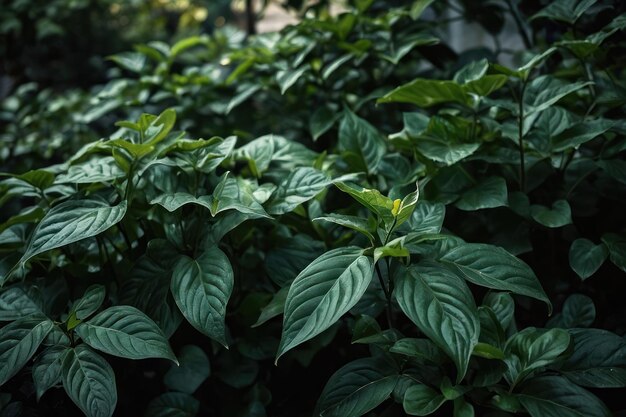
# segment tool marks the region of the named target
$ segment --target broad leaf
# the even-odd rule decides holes
[[[527,296],[546,302],[551,310],[551,304],[534,273],[527,264],[499,247],[483,244],[462,244],[454,248],[441,257],[440,262],[451,267],[456,273],[475,284],[503,291],[508,291]]]
[[[145,417],[194,417],[198,414],[200,407],[200,402],[192,396],[188,394],[177,392],[167,392],[150,401],[146,410]]]
[[[278,187],[268,202],[267,212],[273,215],[279,215],[287,213],[294,210],[297,206],[315,197],[327,187],[331,184],[330,178],[324,173],[313,168],[305,167],[294,169],[289,175]]]
[[[403,400],[403,406],[404,410],[408,415],[425,416],[433,413],[447,400],[441,393],[426,385],[420,384],[412,384],[406,391]]]
[[[34,354],[44,339],[52,329],[54,325],[52,321],[41,317],[27,317],[15,321],[0,329],[0,385],[4,384],[18,372],[28,361]]]
[[[93,348],[112,355],[130,359],[163,358],[177,361],[164,335],[158,325],[135,307],[127,306],[112,306],[87,321],[84,321],[76,327],[76,332],[82,340]]]
[[[552,208],[550,208],[540,205],[530,205],[530,214],[533,219],[544,226],[551,228],[558,228],[572,223],[571,212],[571,208],[566,200],[558,200],[553,203]]]
[[[399,87],[379,99],[377,103],[385,103],[396,102],[416,104],[419,107],[428,107],[439,104],[450,102],[465,105],[469,105],[470,101],[464,90],[460,85],[453,81],[421,79],[417,79],[409,83]]]
[[[440,233],[445,217],[445,205],[440,203],[434,203],[422,200],[418,202],[408,222],[411,232],[418,234],[436,234]]]
[[[58,345],[54,345],[45,350],[35,359],[32,370],[33,380],[35,388],[38,401],[44,393],[61,381],[62,367],[65,357],[70,349],[67,347]]]
[[[34,231],[26,251],[19,262],[24,263],[33,257],[49,250],[65,246],[89,237],[95,236],[103,232],[120,221],[126,213],[127,205],[126,200],[116,206],[110,206],[104,202],[92,200],[73,200],[58,205],[51,209],[42,220]]]
[[[68,395],[87,417],[111,417],[117,404],[117,396],[115,376],[113,370],[106,360],[85,345],[80,345],[67,352],[63,365],[62,374],[63,385]]]
[[[375,173],[386,150],[385,144],[381,134],[370,124],[350,111],[346,110],[339,126],[339,149],[343,152],[345,157],[349,164],[353,166],[355,171],[364,171],[370,173]]]
[[[455,204],[460,210],[472,211],[482,209],[499,207],[508,205],[508,200],[506,183],[504,179],[500,177],[488,177],[470,189],[464,192]]]
[[[538,378],[532,379],[517,396],[520,402],[532,417],[608,417],[612,415],[606,406],[594,395],[582,388],[575,385],[564,378],[556,376],[545,376]]]
[[[331,213],[326,216],[318,217],[312,220],[315,221],[322,221],[337,224],[351,229],[361,233],[365,235],[371,241],[369,242],[374,242],[375,240],[371,230],[371,225],[366,219],[359,217],[339,214]]]
[[[582,328],[589,327],[595,319],[596,315],[596,309],[592,299],[586,295],[578,294],[571,294],[566,300],[563,306],[562,312],[552,317],[546,327],[575,328],[579,327]]]
[[[457,381],[461,380],[466,372],[472,350],[478,341],[479,329],[479,322],[476,308],[472,294],[463,280],[450,271],[435,264],[424,263],[419,265],[405,269],[396,279],[395,297],[404,313],[417,325],[419,329],[447,353],[457,366]]]
[[[88,317],[96,311],[102,304],[104,302],[106,291],[104,285],[96,284],[89,287],[78,301],[73,305],[72,310],[78,320],[82,320]]]
[[[330,377],[317,403],[315,415],[321,415],[325,417],[360,417],[376,407],[390,397],[398,381],[399,377],[393,365],[378,358],[362,358],[349,363],[338,370]]]
[[[626,386],[626,340],[605,330],[595,329],[570,329],[569,332],[573,339],[573,346],[572,355],[566,359],[559,371],[577,385],[595,388],[617,388]]]
[[[232,292],[234,280],[232,267],[227,257],[218,247],[214,246],[204,251],[195,259],[182,255],[174,267],[171,284],[171,290],[177,305],[187,320],[199,331],[226,346],[225,323],[226,306]]]
[[[312,338],[328,328],[357,303],[367,288],[372,278],[374,265],[372,259],[363,255],[363,250],[356,247],[345,247],[330,251],[317,258],[296,277],[289,290],[286,301],[281,342],[278,350],[277,359],[290,349]]]
[[[178,358],[180,365],[173,364],[165,375],[163,381],[166,386],[171,389],[189,394],[193,394],[198,388],[210,375],[210,366],[208,357],[202,349],[195,345],[185,345],[180,350],[178,354]]]
[[[6,288],[0,293],[0,321],[13,321],[26,316],[43,314],[40,304],[27,291],[23,286],[13,286],[12,287]]]

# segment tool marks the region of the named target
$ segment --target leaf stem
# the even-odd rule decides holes
[[[390,329],[394,329],[394,325],[392,313],[391,294],[390,290],[386,287],[378,261],[375,265],[377,275],[381,286],[385,295],[387,301],[386,312],[386,316],[388,325]],[[390,286],[391,288],[391,282],[389,279]]]
[[[526,188],[525,158],[524,143],[523,144],[524,106],[524,95],[527,83],[524,80],[520,91],[520,95],[518,103],[518,141],[520,161],[520,188],[522,192],[525,192]]]

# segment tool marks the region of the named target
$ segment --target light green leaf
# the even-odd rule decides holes
[[[568,357],[560,368],[560,372],[577,385],[595,388],[615,388],[626,387],[626,340],[613,333],[599,329],[569,329],[568,331],[573,339],[572,355]]]
[[[207,42],[207,38],[200,36],[190,36],[192,37],[184,38],[177,42],[171,47],[170,56],[174,58],[181,53],[186,50],[195,46],[203,44]]]
[[[165,375],[163,381],[168,388],[188,394],[193,394],[198,388],[210,375],[210,365],[208,357],[204,351],[199,347],[195,345],[185,345],[180,350],[178,354],[178,358],[180,365],[173,364]]]
[[[552,329],[548,330],[529,327],[513,335],[507,342],[505,346],[506,360],[508,369],[505,375],[510,384],[516,385],[527,377],[534,371],[551,364],[556,361],[559,356],[565,352],[569,345],[570,339],[568,332],[562,329]]]
[[[556,376],[544,376],[534,379],[528,383],[517,397],[532,417],[610,417],[612,414],[603,402],[594,395],[584,389],[577,386],[562,377]]]
[[[194,417],[198,414],[200,406],[200,402],[192,396],[188,394],[176,392],[167,392],[152,400],[148,405],[144,417]]]
[[[33,381],[34,383],[38,401],[44,393],[61,381],[62,367],[65,357],[70,349],[67,347],[58,345],[54,345],[46,349],[35,359],[32,370]]]
[[[387,103],[396,102],[416,104],[419,107],[428,107],[439,104],[451,102],[460,104],[469,107],[470,101],[462,86],[453,81],[425,79],[417,79],[409,83],[395,89],[378,99],[377,103]]]
[[[447,353],[457,366],[457,382],[461,381],[466,372],[470,356],[474,347],[478,343],[479,329],[479,322],[476,308],[472,294],[463,280],[451,272],[433,263],[423,263],[418,266],[411,267],[404,270],[396,279],[395,297],[404,313],[417,325],[419,329]]]
[[[226,346],[225,322],[226,306],[232,292],[234,281],[233,270],[227,257],[218,247],[214,246],[204,251],[195,259],[182,255],[174,267],[171,284],[171,290],[177,305],[187,320],[199,331]]]
[[[276,80],[280,87],[281,93],[283,96],[287,90],[304,74],[307,69],[306,65],[296,69],[282,70],[277,72],[276,76]]]
[[[410,415],[421,416],[425,416],[433,413],[446,401],[445,397],[439,392],[426,385],[420,384],[413,384],[406,390],[403,401],[403,407],[405,412]]]
[[[140,53],[136,52],[123,52],[118,54],[114,55],[108,57],[109,60],[114,61],[118,65],[123,68],[129,71],[136,73],[141,73],[144,67],[146,60],[146,56]]]
[[[330,377],[318,401],[314,415],[321,415],[325,417],[360,417],[373,409],[390,397],[399,379],[394,365],[379,358],[361,358],[349,363],[338,370]]]
[[[580,237],[571,244],[569,252],[569,262],[570,266],[583,281],[593,275],[602,265],[609,255],[608,247],[602,243],[596,245],[591,241]]]
[[[331,179],[324,173],[311,167],[303,167],[293,170],[288,176],[278,187],[268,202],[267,210],[269,214],[276,215],[284,214],[294,210],[299,205],[315,197],[331,184]]]
[[[335,185],[342,191],[348,194],[383,220],[386,225],[389,225],[393,223],[395,217],[392,212],[393,206],[393,202],[389,197],[383,196],[377,189],[367,189],[353,184],[341,182],[336,182]]]
[[[130,359],[161,358],[177,361],[161,329],[147,316],[142,312],[134,307],[128,306],[114,306],[108,308],[87,321],[83,321],[76,328],[76,332],[84,342],[93,348],[112,355]]]
[[[20,261],[21,265],[36,255],[50,250],[68,245],[86,238],[98,235],[117,223],[124,217],[127,207],[126,200],[115,206],[110,206],[104,202],[92,200],[72,200],[58,205],[52,208],[37,226],[32,236],[27,249]]]
[[[558,228],[572,223],[571,213],[571,209],[568,202],[565,200],[557,200],[552,204],[552,208],[549,208],[542,205],[530,205],[530,215],[538,223],[550,228]]]
[[[34,354],[44,339],[54,326],[51,320],[40,317],[25,317],[17,320],[3,327],[0,331],[0,386],[4,384],[18,372],[28,361]]]
[[[377,172],[380,162],[386,151],[386,146],[382,136],[375,127],[349,110],[345,110],[344,115],[341,120],[339,128],[339,148],[342,152],[344,157],[355,171],[363,171],[369,173],[373,173]]]
[[[290,288],[285,305],[285,311],[282,336],[276,360],[290,349],[312,338],[328,328],[357,303],[367,288],[372,278],[374,265],[372,258],[364,256],[362,248],[352,247],[345,247],[332,250],[317,258],[296,277]]]
[[[508,205],[508,198],[506,182],[502,177],[488,177],[477,184],[473,187],[463,193],[460,198],[455,204],[460,210],[472,211],[482,209],[499,207]]]
[[[111,417],[117,404],[117,396],[115,376],[113,370],[106,360],[85,345],[80,345],[67,352],[63,365],[62,374],[63,385],[67,394],[72,400],[83,412],[88,417]]]
[[[503,291],[508,291],[527,296],[546,302],[551,310],[551,303],[542,288],[537,278],[529,266],[519,259],[501,248],[492,245],[482,244],[462,244],[454,248],[441,257],[440,262],[450,267],[459,275],[475,284]]]

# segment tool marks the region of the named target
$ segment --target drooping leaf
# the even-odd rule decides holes
[[[68,245],[86,238],[98,235],[117,223],[123,218],[126,212],[127,204],[125,200],[116,206],[110,206],[103,202],[92,200],[72,200],[58,205],[51,209],[42,220],[34,231],[26,251],[19,262],[24,263],[33,257],[46,251]]]
[[[626,341],[615,334],[602,329],[568,329],[573,339],[572,355],[567,358],[561,367],[560,372],[577,385],[594,388],[617,388],[626,386]]]
[[[460,198],[455,204],[460,210],[472,211],[482,209],[499,207],[508,205],[508,200],[506,183],[504,179],[500,177],[489,177],[463,193]]]
[[[182,255],[173,270],[171,285],[171,290],[177,305],[187,320],[199,331],[226,346],[225,321],[226,305],[232,292],[234,279],[231,265],[227,257],[218,247],[214,246],[206,250],[195,259]]]
[[[289,287],[285,286],[278,291],[272,298],[270,302],[262,309],[258,319],[252,327],[256,327],[261,325],[269,320],[282,314],[283,314],[285,303],[289,289]]]
[[[76,332],[82,340],[93,348],[112,355],[132,359],[157,358],[164,358],[177,361],[164,335],[158,325],[135,307],[127,306],[114,306],[108,308],[87,321],[81,322],[76,328]]]
[[[361,358],[349,363],[338,370],[330,377],[317,403],[315,415],[321,415],[325,417],[360,417],[376,407],[390,397],[397,383],[399,376],[393,365],[377,358]]]
[[[372,278],[374,268],[372,259],[363,255],[363,250],[356,247],[345,247],[329,251],[317,258],[299,274],[291,285],[286,301],[282,335],[280,345],[278,350],[277,359],[290,349],[310,339],[328,328],[357,303],[367,288]]]
[[[409,83],[395,89],[378,99],[377,103],[387,103],[396,102],[416,104],[419,107],[428,107],[439,104],[450,102],[465,105],[469,105],[469,99],[461,86],[454,81],[421,79],[417,79]]]
[[[338,214],[332,213],[325,216],[318,217],[312,220],[315,221],[322,221],[332,223],[346,227],[361,233],[365,235],[372,243],[375,240],[371,230],[371,224],[365,219],[360,217]]]
[[[503,291],[509,291],[534,298],[545,302],[551,310],[551,304],[534,273],[527,264],[499,247],[483,244],[464,244],[455,247],[440,258],[440,262],[451,267],[456,273],[475,284]]]
[[[336,182],[335,185],[342,191],[348,194],[364,206],[380,217],[384,222],[386,224],[393,224],[395,216],[392,212],[393,206],[393,201],[388,197],[382,195],[378,190],[372,189],[368,189],[348,183],[340,182]]]
[[[473,348],[478,343],[479,322],[476,308],[473,297],[464,281],[448,270],[431,263],[421,263],[420,265],[407,268],[396,279],[395,297],[404,313],[417,325],[419,329],[447,353],[457,366],[457,381],[461,380],[465,374]]]
[[[18,372],[28,361],[34,354],[44,339],[53,328],[53,322],[45,318],[34,316],[19,319],[7,325],[0,330],[0,386],[4,384]]]
[[[542,376],[531,381],[525,386],[521,393],[516,396],[532,417],[608,417],[612,415],[604,403],[594,395],[563,378],[558,376]]]
[[[113,370],[106,360],[85,345],[80,344],[66,353],[63,365],[62,374],[63,385],[68,395],[87,417],[111,417],[117,404],[117,394],[115,376]]]
[[[406,391],[403,400],[403,406],[404,410],[408,415],[425,416],[433,413],[447,400],[441,393],[426,385],[422,384],[412,384]]]

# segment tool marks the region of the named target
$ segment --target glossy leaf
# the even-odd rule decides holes
[[[234,279],[231,265],[227,257],[219,248],[215,246],[204,251],[195,259],[182,255],[173,270],[171,285],[171,290],[177,305],[189,323],[202,333],[214,339],[223,345],[227,345],[225,333],[225,322],[226,306],[232,292]]]
[[[344,154],[349,163],[354,165],[355,171],[364,171],[370,173],[377,172],[378,167],[386,148],[381,134],[369,123],[348,110],[346,110],[339,126],[339,148]]]
[[[330,178],[325,174],[313,168],[303,167],[305,168],[298,168],[290,173],[288,177],[279,185],[269,201],[267,211],[273,215],[280,215],[292,211],[299,205],[315,197],[331,184]]]
[[[46,391],[61,382],[62,367],[65,357],[70,349],[66,346],[54,345],[45,350],[35,359],[32,370],[33,380],[35,388],[38,401]]]
[[[50,320],[39,317],[27,317],[15,321],[0,329],[0,385],[4,384],[16,374],[28,361],[34,354],[44,339],[53,328],[53,324]]]
[[[158,325],[135,307],[127,306],[112,306],[87,321],[84,321],[76,327],[76,332],[82,340],[93,348],[112,355],[130,359],[163,358],[177,361],[164,335]]]
[[[591,240],[581,238],[574,241],[570,247],[569,254],[569,260],[570,266],[583,281],[593,275],[602,265],[607,258],[609,254],[607,247],[602,243],[596,246]]]
[[[106,293],[104,285],[94,284],[88,288],[83,295],[73,306],[72,311],[78,320],[82,320],[88,317],[96,311],[97,311],[104,301]]]
[[[439,392],[438,392],[426,385],[420,384],[414,384],[406,390],[403,401],[403,406],[404,410],[408,415],[425,416],[433,413],[446,401],[445,397]]]
[[[464,281],[451,272],[434,264],[424,263],[417,266],[408,268],[396,278],[396,286],[394,294],[402,310],[418,327],[425,334],[450,356],[457,368],[457,381],[461,380],[465,374],[473,348],[478,343],[479,323],[477,312],[473,297]]]
[[[372,259],[363,255],[363,250],[355,247],[346,247],[329,251],[316,259],[297,276],[291,286],[286,300],[282,335],[280,345],[278,350],[277,359],[290,349],[310,339],[328,328],[357,303],[367,288],[372,278],[374,268]]]
[[[68,395],[87,417],[111,417],[117,404],[117,396],[115,376],[111,367],[102,357],[83,344],[67,351],[63,365],[62,374],[63,385]]]

